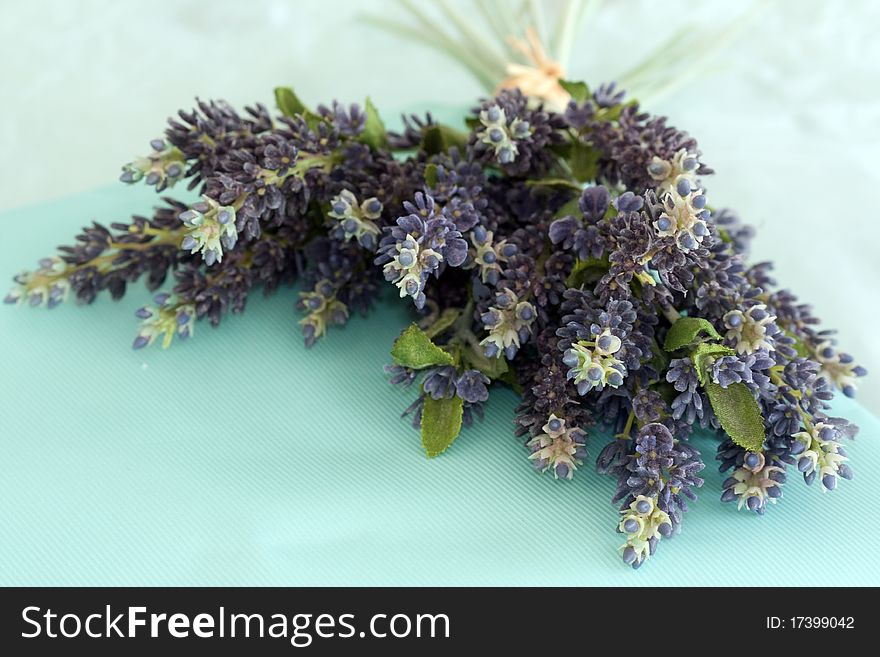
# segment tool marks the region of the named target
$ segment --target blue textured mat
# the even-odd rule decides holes
[[[90,308],[63,307],[50,311],[0,306],[0,584],[161,585],[341,585],[345,584],[648,585],[879,585],[880,571],[871,533],[880,459],[879,422],[855,403],[842,398],[833,410],[856,421],[863,431],[849,450],[857,477],[827,495],[791,476],[782,501],[761,518],[719,502],[721,476],[710,462],[701,496],[686,518],[683,534],[662,543],[656,557],[634,573],[618,559],[617,510],[609,502],[614,482],[585,466],[570,483],[535,474],[510,424],[517,397],[508,389],[492,392],[485,421],[466,431],[446,454],[429,462],[422,454],[417,433],[398,414],[412,399],[387,383],[381,369],[393,339],[409,319],[405,304],[385,304],[365,320],[356,318],[308,352],[301,344],[289,289],[267,298],[255,294],[245,315],[227,318],[218,331],[199,323],[194,339],[165,351],[156,348],[135,352],[128,348],[138,325],[132,313],[149,295],[137,285],[119,304],[103,299]],[[5,280],[47,254],[89,220],[125,220],[132,210],[147,212],[155,198],[149,191],[114,186],[65,200],[1,214],[0,273]],[[694,442],[713,464],[715,439],[703,436]]]

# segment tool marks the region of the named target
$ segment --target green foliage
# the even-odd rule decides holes
[[[428,457],[433,458],[446,450],[460,433],[463,411],[463,400],[457,396],[436,400],[427,394],[424,399],[421,422],[421,430],[422,444]]]
[[[697,340],[700,334],[706,334],[709,338],[720,341],[721,337],[710,322],[702,318],[694,317],[680,317],[672,326],[667,334],[664,345],[664,349],[671,352],[690,344]]]
[[[468,138],[467,134],[444,125],[436,124],[425,128],[423,132],[421,147],[427,155],[434,155],[447,152],[451,146],[456,146],[461,152],[465,148]]]
[[[590,91],[588,85],[581,81],[572,81],[559,79],[559,84],[571,97],[576,103],[581,104],[590,97]]]
[[[414,369],[420,369],[431,366],[444,365],[453,365],[454,361],[451,355],[434,344],[428,336],[416,324],[412,324],[403,331],[392,347],[391,354],[395,363]]]
[[[582,216],[579,206],[580,197],[580,193],[579,193],[568,201],[556,212],[555,217],[558,218],[562,218],[568,216],[573,216],[578,217]]]
[[[734,350],[723,345],[713,343],[701,342],[691,353],[691,358],[694,364],[700,384],[704,386],[711,381],[707,374],[708,368],[715,359],[720,357],[735,354]]]
[[[428,155],[435,155],[447,151],[447,145],[442,132],[438,126],[430,126],[423,131],[422,148]]]
[[[457,308],[446,308],[440,315],[428,328],[424,329],[425,335],[429,338],[433,338],[443,332],[454,324],[461,315],[462,311]]]
[[[508,369],[505,373],[500,376],[498,380],[509,385],[517,395],[522,395],[525,390],[522,384],[519,382],[513,369]]]
[[[463,353],[463,358],[471,368],[477,369],[492,380],[500,378],[508,371],[508,364],[506,358],[490,358],[485,355],[483,350],[479,345],[473,344],[467,346]]]
[[[612,105],[614,106],[599,109],[596,114],[596,120],[600,122],[609,122],[618,120],[624,108],[632,106],[638,105],[638,100],[633,98],[626,102],[627,103]]]
[[[670,407],[679,393],[675,389],[673,384],[663,380],[661,380],[651,385],[650,388],[658,393]]]
[[[285,116],[292,117],[303,114],[308,111],[305,105],[290,87],[276,87],[274,91],[277,107]]]
[[[377,110],[368,96],[365,102],[365,111],[366,117],[364,130],[359,136],[359,140],[374,149],[386,148],[388,144],[386,130]]]
[[[424,177],[426,185],[432,188],[436,186],[438,179],[438,168],[435,163],[431,163],[426,166],[425,171]]]
[[[472,131],[480,129],[482,127],[482,123],[477,116],[469,116],[464,119],[464,122],[467,128]]]
[[[706,392],[713,409],[724,430],[736,444],[750,451],[757,451],[761,449],[764,439],[764,423],[760,407],[747,386],[742,383],[734,383],[725,388],[712,381],[708,371],[716,358],[735,354],[734,350],[724,345],[712,342],[704,341],[699,343],[691,350],[690,355],[700,384]],[[694,342],[703,333],[716,340],[722,338],[708,321],[698,318],[682,317],[674,324],[667,337],[664,347],[665,351],[673,351]]]
[[[712,407],[724,430],[737,445],[749,451],[761,451],[765,436],[764,429],[764,423],[759,405],[746,385],[742,383],[734,383],[725,388],[711,381],[704,385]]]
[[[589,182],[594,180],[598,174],[598,163],[602,153],[590,145],[585,143],[578,139],[572,142],[570,151],[567,160],[572,174],[574,178],[582,182]]]
[[[609,265],[608,257],[598,258],[591,257],[585,260],[577,260],[571,272],[566,280],[567,287],[572,288],[580,288],[585,285],[597,282],[608,271]]]
[[[651,357],[647,362],[652,365],[657,372],[662,376],[668,368],[670,361],[670,357],[659,345],[655,339],[652,339],[651,344]]]
[[[783,328],[783,333],[794,341],[793,346],[799,357],[809,358],[813,357],[812,353],[803,340],[798,337],[795,333]]]
[[[526,181],[526,186],[562,190],[568,189],[574,191],[579,194],[582,190],[580,185],[570,180],[563,178],[546,178]]]

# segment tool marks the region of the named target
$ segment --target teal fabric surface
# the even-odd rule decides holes
[[[682,535],[662,542],[657,555],[636,573],[623,565],[617,554],[616,508],[609,503],[614,483],[585,466],[570,483],[534,473],[510,424],[517,397],[508,389],[493,391],[485,421],[466,431],[446,454],[429,462],[423,455],[417,434],[399,414],[412,398],[386,383],[382,370],[392,340],[409,319],[406,304],[387,302],[366,319],[356,318],[309,351],[300,342],[290,289],[267,298],[254,295],[244,316],[229,317],[217,331],[201,324],[190,342],[135,352],[128,347],[138,324],[132,313],[149,295],[138,285],[118,304],[103,298],[92,307],[63,306],[53,311],[0,306],[0,585],[879,585],[880,573],[872,531],[880,459],[879,422],[857,404],[843,398],[833,410],[861,424],[861,434],[849,449],[857,478],[828,495],[792,476],[782,501],[761,518],[719,503],[721,476],[712,464],[715,438],[694,439],[709,463],[702,495],[686,518]],[[35,262],[93,218],[107,223],[149,209],[155,197],[147,191],[115,187],[1,215],[0,274],[4,279]],[[596,436],[590,451],[597,454],[602,437]]]

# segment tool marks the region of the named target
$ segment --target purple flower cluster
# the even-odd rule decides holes
[[[203,102],[171,120],[163,138],[151,142],[152,152],[124,166],[121,180],[166,190],[183,181],[201,197],[188,205],[169,199],[150,217],[135,217],[128,223],[91,226],[33,271],[20,273],[5,301],[52,308],[70,296],[88,304],[105,289],[116,299],[142,275],[150,289],[168,286],[136,314],[143,322],[134,347],[189,337],[202,319],[216,326],[229,311],[242,312],[252,290],[273,291],[291,283],[306,346],[373,306],[381,289],[394,289],[415,316],[391,350],[395,363],[386,368],[392,382],[414,390],[416,399],[407,410],[432,457],[449,447],[459,427],[481,417],[493,386],[510,385],[523,394],[514,423],[534,467],[564,481],[582,475],[589,445],[611,433],[610,443],[596,445],[597,470],[616,477],[623,561],[637,567],[654,553],[660,541],[677,533],[705,466],[688,440],[695,424],[718,434],[723,500],[761,514],[781,498],[789,467],[829,491],[853,475],[844,445],[856,428],[827,413],[835,389],[852,396],[864,371],[792,292],[776,289],[769,263],[746,264],[751,231],[730,210],[711,210],[703,178],[712,173],[692,136],[645,112],[610,84],[554,113],[515,89],[481,101],[461,130],[417,117],[405,118],[401,133],[386,132],[374,107],[333,103],[308,110],[288,89],[278,117],[259,104],[240,113],[222,101]]]
[[[613,500],[621,503],[621,515],[618,530],[626,535],[626,542],[622,548],[622,558],[628,564],[637,568],[654,553],[661,538],[668,538],[681,531],[682,514],[688,510],[687,500],[697,500],[693,489],[702,486],[703,481],[697,474],[705,467],[698,451],[684,441],[677,440],[665,424],[653,422],[644,424],[633,439],[620,437],[606,451],[615,453],[603,471],[617,476],[617,487]]]
[[[404,201],[403,207],[407,214],[398,218],[379,244],[379,254],[374,263],[381,266],[386,280],[392,282],[399,290],[401,297],[411,297],[420,310],[426,302],[424,288],[430,275],[440,276],[446,267],[459,267],[467,260],[468,246],[461,233],[472,228],[478,219],[472,208],[460,210],[454,202],[439,208],[430,194],[416,191],[414,202]]]

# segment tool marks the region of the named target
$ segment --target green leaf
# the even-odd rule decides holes
[[[806,358],[810,358],[812,354],[804,341],[800,339],[797,335],[790,331],[783,328],[783,333],[794,341],[794,348],[798,356]]]
[[[433,338],[452,326],[461,315],[461,309],[455,308],[446,308],[440,315],[431,325],[423,330],[427,337]]]
[[[764,424],[759,405],[746,385],[742,383],[734,383],[723,389],[719,384],[710,382],[704,386],[713,409],[720,422],[723,429],[736,444],[749,451],[761,451],[765,437]]]
[[[463,151],[467,144],[468,139],[468,135],[465,133],[445,125],[439,124],[435,124],[425,128],[423,132],[421,146],[427,155],[434,155],[447,152],[450,148],[454,146]]]
[[[670,406],[679,393],[675,390],[674,385],[663,380],[651,385],[649,389],[656,391],[666,402]]]
[[[471,131],[476,130],[483,127],[481,122],[479,118],[475,116],[470,116],[464,119],[464,123]]]
[[[387,135],[385,127],[376,108],[368,96],[365,102],[365,111],[366,117],[364,129],[357,139],[375,149],[387,148]]]
[[[665,372],[670,362],[670,358],[665,351],[660,348],[656,340],[652,339],[651,344],[651,351],[652,357],[648,360],[648,364],[652,365],[657,372],[662,376]]]
[[[720,357],[734,354],[735,350],[720,344],[701,342],[691,353],[691,358],[694,364],[700,384],[705,386],[712,380],[707,376],[709,367],[714,360]]]
[[[300,116],[304,119],[309,127],[314,130],[321,123],[325,120],[322,116],[310,110],[289,87],[277,87],[275,90],[276,103],[279,109],[284,115],[289,117]]]
[[[555,218],[562,218],[568,216],[583,217],[579,207],[580,194],[578,194],[563,205],[555,214]]]
[[[524,387],[518,380],[515,371],[509,368],[498,380],[511,386],[511,387],[517,395],[524,395]]]
[[[298,115],[303,114],[307,111],[306,107],[291,88],[287,87],[276,87],[274,91],[275,95],[276,103],[279,109],[285,116],[292,117]]]
[[[436,187],[438,179],[438,168],[435,163],[431,163],[426,166],[424,176],[425,182],[428,187],[432,188]]]
[[[421,421],[421,430],[422,444],[428,457],[433,458],[445,451],[460,433],[463,411],[463,400],[457,396],[436,400],[429,395],[425,395]]]
[[[443,133],[436,124],[425,129],[423,133],[422,142],[421,146],[427,155],[436,155],[445,152],[447,148]]]
[[[570,180],[562,178],[545,178],[545,179],[526,180],[526,187],[544,187],[554,189],[567,189],[572,190],[580,194],[582,191],[582,186]]]
[[[721,337],[710,322],[706,319],[695,317],[680,317],[672,326],[667,334],[664,345],[664,350],[672,352],[696,341],[700,334],[705,333],[709,338],[720,341]]]
[[[587,284],[596,282],[608,271],[609,263],[607,257],[599,259],[591,257],[586,260],[577,260],[571,272],[566,280],[567,287],[572,288],[579,288]]]
[[[446,148],[455,147],[462,153],[464,152],[467,146],[469,139],[469,134],[446,125],[441,125],[439,126],[448,147]]]
[[[482,348],[477,345],[468,345],[463,354],[463,358],[471,368],[477,369],[492,380],[502,377],[508,370],[507,360],[503,357],[497,358],[490,358],[486,356]]]
[[[454,361],[451,355],[435,345],[427,335],[415,324],[411,324],[408,328],[403,331],[392,347],[391,354],[395,363],[414,369],[419,369],[436,365],[453,365]]]
[[[581,81],[572,81],[559,79],[559,84],[565,91],[569,93],[573,100],[579,104],[584,102],[590,95],[590,91],[588,85]]]
[[[598,173],[598,163],[602,153],[590,145],[586,144],[579,140],[575,140],[572,144],[571,150],[567,160],[573,176],[578,180],[584,182],[593,181],[596,177]]]
[[[622,104],[617,104],[606,108],[602,108],[597,112],[595,117],[596,121],[603,122],[615,121],[618,120],[624,108],[639,104],[637,99],[632,99],[627,102]]]

